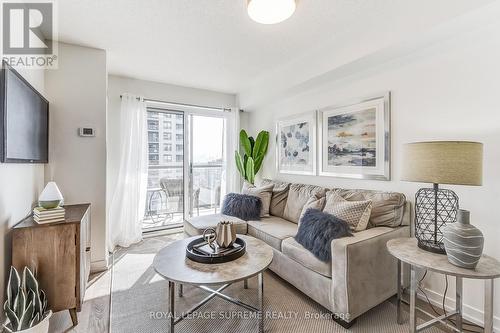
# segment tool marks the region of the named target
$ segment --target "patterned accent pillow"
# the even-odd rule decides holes
[[[260,217],[269,217],[269,212],[274,184],[265,185],[260,187],[256,187],[256,186],[247,182],[244,182],[242,190],[242,194],[251,195],[255,196],[260,198],[262,202],[262,206],[261,210]]]
[[[349,201],[343,198],[335,191],[328,191],[326,198],[326,203],[323,211],[333,215],[347,222],[353,231],[361,231],[366,229],[370,218],[372,207],[372,200],[358,201]]]

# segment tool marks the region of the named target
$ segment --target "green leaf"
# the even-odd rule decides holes
[[[253,154],[252,156],[254,159],[260,155],[265,155],[267,151],[269,142],[269,132],[265,131],[262,131],[258,134],[257,139],[255,145],[253,149]]]
[[[246,155],[251,156],[252,151],[251,144],[251,143],[245,130],[241,130],[240,133],[240,144],[244,150]]]
[[[21,284],[21,280],[19,275],[16,269],[12,266],[11,266],[9,275],[9,279],[7,289],[7,299],[9,302],[9,306],[11,309],[15,309],[15,302],[17,298],[20,291]]]
[[[19,319],[19,323],[18,330],[22,330],[26,329],[30,327],[29,325],[32,319],[34,311],[34,306],[33,302],[29,302],[28,306],[27,306],[26,310],[23,314],[21,318]]]
[[[255,145],[255,139],[251,136],[249,137],[250,145],[250,155],[248,156],[255,157],[251,154],[253,154],[253,150]]]
[[[262,155],[258,155],[255,159],[254,166],[254,171],[256,175],[260,169],[262,165],[263,160],[265,156],[263,153]]]
[[[249,157],[247,162],[246,169],[246,173],[247,179],[246,179],[249,183],[254,184],[255,178],[254,161],[252,157]]]
[[[32,319],[29,324],[29,327],[32,327],[39,323],[40,319],[41,318],[39,314],[37,313]]]
[[[239,152],[237,151],[235,151],[235,159],[237,168],[243,179],[244,177],[245,179],[245,171],[244,167],[243,160]]]
[[[19,319],[18,317],[12,309],[7,306],[7,302],[9,301],[6,301],[4,306],[4,310],[6,315],[10,322],[11,328],[12,326],[13,331],[16,331],[19,325]]]

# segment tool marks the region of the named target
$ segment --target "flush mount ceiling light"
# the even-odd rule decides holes
[[[247,6],[248,14],[252,20],[262,24],[275,24],[283,21],[287,19],[292,16],[296,8],[296,0],[247,0]]]

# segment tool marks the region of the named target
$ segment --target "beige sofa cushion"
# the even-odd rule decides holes
[[[248,234],[263,241],[277,250],[281,251],[281,244],[282,240],[296,235],[298,228],[297,224],[290,222],[278,217],[271,216],[271,217],[264,218],[260,221],[248,221]]]
[[[282,253],[293,260],[307,268],[315,272],[327,277],[332,277],[332,266],[331,261],[324,262],[315,257],[311,252],[306,249],[300,244],[292,237],[282,240]]]
[[[351,201],[368,200],[372,200],[372,209],[370,218],[368,228],[381,226],[396,227],[401,225],[405,208],[406,198],[404,194],[395,192],[387,192],[366,190],[336,189],[337,193],[345,199]]]
[[[290,186],[290,183],[281,182],[279,181],[275,181],[268,179],[262,179],[261,186],[272,184],[274,185],[272,195],[269,211],[271,215],[277,216],[279,217],[283,217],[283,213],[285,208],[286,203]]]
[[[269,216],[269,211],[274,184],[270,184],[258,187],[245,181],[242,190],[242,194],[250,195],[258,197],[261,199],[262,205],[260,216],[265,217]]]
[[[325,205],[326,197],[316,198],[318,197],[312,196],[306,203],[303,207],[298,223],[300,227],[300,223],[305,213],[308,209],[316,209],[322,211]]]
[[[366,229],[369,221],[372,208],[372,203],[370,200],[354,201],[349,201],[340,196],[336,191],[328,191],[326,195],[326,202],[323,211],[333,215],[338,218],[347,222],[352,231],[361,231]]]
[[[303,207],[307,203],[310,198],[314,196],[318,198],[324,197],[327,189],[320,187],[311,185],[297,184],[291,184],[288,195],[288,197],[284,211],[283,217],[287,220],[295,223],[299,222]]]
[[[193,217],[193,218],[184,221],[184,231],[190,236],[194,236],[203,234],[203,231],[208,228],[215,228],[220,221],[228,221],[232,222],[236,227],[236,232],[239,234],[247,234],[247,223],[239,218],[222,214],[212,214],[210,215]]]

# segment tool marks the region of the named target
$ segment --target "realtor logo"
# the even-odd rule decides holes
[[[54,9],[55,4],[52,0],[23,2],[4,0],[2,3],[2,26],[2,58],[12,66],[21,66],[39,68],[55,68],[55,64],[57,57],[54,51],[56,50],[55,21]]]

